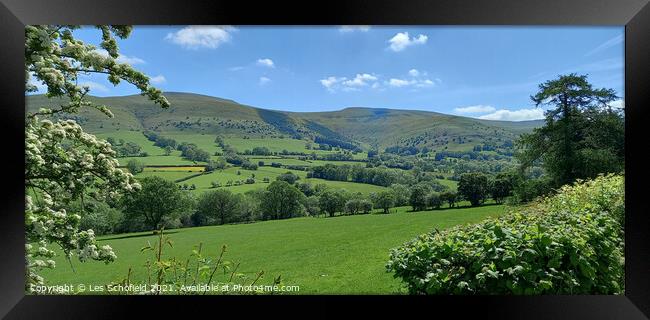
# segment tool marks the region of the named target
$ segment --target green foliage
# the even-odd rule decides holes
[[[185,194],[172,182],[156,176],[144,177],[141,181],[142,189],[135,192],[124,197],[123,202],[124,211],[126,219],[137,221],[142,220],[150,230],[156,230],[161,228],[167,223],[179,218],[181,213],[189,211],[192,206],[192,200]]]
[[[400,184],[394,184],[390,186],[390,188],[393,193],[394,197],[394,206],[403,206],[408,205],[409,198],[411,193],[408,187],[408,186]]]
[[[456,203],[457,201],[458,203],[458,195],[456,192],[452,191],[445,191],[447,192],[442,192],[440,195],[440,199],[442,202],[446,202],[450,208],[454,207]]]
[[[73,212],[79,212],[81,216],[79,227],[80,230],[87,230],[92,229],[96,235],[101,235],[110,234],[120,230],[117,229],[122,219],[123,215],[121,211],[108,205],[106,202],[88,199],[84,201],[78,200],[71,203],[66,207],[66,211]]]
[[[421,183],[411,187],[411,195],[410,193],[409,203],[413,209],[413,211],[418,211],[425,210],[427,206],[427,197],[431,189],[425,184]]]
[[[541,178],[535,179],[519,176],[515,181],[513,191],[513,199],[514,203],[526,203],[531,201],[541,196],[549,194],[552,190],[551,186],[551,182],[545,178]]]
[[[212,190],[203,193],[199,196],[196,207],[196,211],[193,216],[193,220],[196,225],[226,224],[237,220],[237,214],[239,202],[239,198],[234,195],[228,190],[222,189]]]
[[[511,195],[513,187],[512,180],[507,177],[503,176],[498,176],[494,179],[489,181],[489,185],[490,193],[493,199],[497,203],[503,203],[505,198]]]
[[[262,197],[263,207],[263,215],[265,219],[284,219],[293,217],[299,215],[302,210],[301,201],[305,196],[296,188],[285,181],[274,181],[268,185]]]
[[[540,161],[552,180],[554,187],[569,183],[577,179],[592,178],[601,173],[620,173],[624,167],[624,120],[622,112],[611,107],[610,103],[618,98],[612,89],[594,89],[585,75],[568,74],[541,84],[538,93],[531,97],[537,106],[548,106],[552,108],[546,112],[546,121],[544,126],[536,129],[531,133],[522,135],[518,143],[520,151],[517,155],[524,168]]]
[[[249,170],[256,170],[258,169],[258,165],[254,163],[247,161],[241,164],[242,168],[242,169]]]
[[[277,176],[276,179],[276,180],[280,181],[284,181],[288,183],[293,185],[296,181],[300,179],[300,177],[294,173],[290,171],[287,172]]]
[[[340,189],[335,190],[327,189],[319,194],[319,204],[322,211],[326,213],[331,217],[335,215],[336,212],[343,212],[345,209],[345,205],[349,197],[345,191]]]
[[[395,205],[395,199],[396,197],[394,192],[388,191],[384,191],[374,194],[370,194],[375,208],[381,208],[385,214],[389,213],[389,209]]]
[[[372,202],[366,199],[360,199],[356,198],[347,201],[344,206],[346,212],[353,215],[361,213],[366,214],[370,213],[373,207]]]
[[[135,143],[131,142],[128,142],[124,143],[114,147],[113,150],[115,150],[118,157],[126,157],[140,156],[144,156],[148,155],[144,152],[143,153],[141,146]]]
[[[105,116],[114,117],[106,105],[95,103],[87,98],[90,86],[78,86],[77,81],[80,74],[106,74],[109,82],[116,85],[125,80],[137,87],[143,95],[164,108],[169,107],[169,103],[160,90],[150,86],[148,77],[127,64],[116,62],[119,55],[116,38],[127,38],[131,30],[131,26],[96,26],[102,33],[101,47],[107,54],[102,54],[95,47],[75,38],[74,32],[80,26],[66,25],[27,25],[25,29],[25,92],[36,92],[37,88],[32,78],[46,86],[45,103],[28,108],[25,123],[25,269],[25,287],[27,292],[44,283],[44,278],[37,273],[45,268],[54,268],[54,252],[46,247],[51,243],[60,246],[69,261],[73,254],[77,254],[80,261],[93,260],[112,262],[117,258],[109,245],[100,246],[96,243],[93,230],[79,231],[80,217],[76,212],[67,212],[61,208],[85,196],[101,201],[110,198],[115,198],[139,188],[132,175],[117,168],[115,153],[108,142],[100,140],[84,131],[75,120],[61,119],[60,115],[73,115],[87,107],[95,109]]]
[[[481,173],[466,173],[461,176],[458,186],[458,193],[464,198],[470,202],[472,206],[476,206],[484,202],[487,197],[489,191],[489,187],[488,178],[485,174]]]
[[[144,170],[144,166],[145,167],[143,163],[137,160],[133,159],[132,159],[130,160],[129,160],[126,166],[130,173],[135,175],[136,174],[140,173]]]
[[[216,170],[221,170],[225,169],[227,165],[225,161],[221,158],[220,158],[216,160],[209,160],[206,165],[204,170],[210,172]]]
[[[624,187],[623,178],[619,176],[605,176],[595,180],[563,187],[557,195],[540,201],[528,207],[498,219],[490,219],[475,225],[458,226],[451,229],[424,234],[392,251],[386,268],[406,284],[410,293],[419,294],[622,294],[624,281],[622,218],[624,210]]]
[[[431,192],[427,197],[427,206],[434,209],[438,209],[442,206],[443,202],[441,196],[441,194],[437,192]]]

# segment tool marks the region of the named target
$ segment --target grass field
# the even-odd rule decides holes
[[[249,224],[215,226],[170,230],[169,235],[173,242],[173,248],[165,248],[165,256],[184,260],[188,258],[194,245],[203,244],[203,250],[215,258],[223,244],[229,245],[226,259],[241,263],[240,271],[250,276],[263,269],[266,275],[261,283],[267,284],[280,274],[285,285],[299,285],[301,294],[354,294],[373,293],[382,294],[403,293],[402,284],[384,270],[390,249],[398,246],[419,234],[460,224],[479,222],[489,216],[498,216],[505,213],[505,207],[496,204],[474,208],[463,208],[416,212],[409,212],[407,207],[395,208],[389,215],[377,214],[328,218],[314,218],[310,217],[260,222]],[[67,261],[59,254],[56,259],[57,269],[43,271],[43,276],[52,284],[79,283],[100,285],[123,279],[130,267],[134,268],[132,279],[146,280],[146,269],[143,265],[147,256],[139,249],[158,238],[150,233],[139,233],[99,237],[99,244],[112,246],[119,258],[109,265],[96,262],[81,263],[73,259],[74,273]]]
[[[102,139],[106,139],[111,137],[118,141],[122,139],[126,142],[130,142],[134,143],[138,145],[142,148],[142,151],[147,152],[151,156],[164,155],[164,150],[154,145],[154,143],[146,138],[142,132],[136,131],[121,130],[109,133],[100,133],[95,135]],[[180,154],[180,152],[177,153]]]
[[[179,179],[184,178],[197,173],[198,172],[176,171],[155,172],[153,171],[144,171],[134,176],[138,179],[151,176],[158,176],[163,178],[167,180],[174,181]]]
[[[132,158],[146,165],[189,165],[202,164],[200,163],[196,163],[193,161],[185,159],[179,156],[169,155],[171,156],[157,155],[158,156],[136,157],[128,157],[116,158],[121,166],[125,166]]]

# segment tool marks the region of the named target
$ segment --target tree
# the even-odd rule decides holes
[[[157,230],[164,226],[166,222],[170,221],[179,217],[182,212],[190,209],[191,205],[190,201],[184,193],[178,189],[174,182],[166,180],[157,176],[152,176],[141,179],[142,189],[135,192],[124,197],[123,204],[125,215],[128,219],[143,219],[144,223],[152,230]]]
[[[394,205],[400,207],[398,206],[403,206],[408,205],[411,192],[407,186],[400,184],[391,184],[390,188],[394,195]]]
[[[480,173],[465,173],[461,175],[460,180],[458,186],[458,193],[471,203],[472,206],[476,206],[484,202],[488,194],[489,188],[487,175]]]
[[[132,159],[128,161],[127,166],[126,166],[130,173],[132,174],[136,174],[142,172],[144,169],[144,164],[141,162],[134,159]]]
[[[209,160],[206,165],[205,167],[205,171],[209,172],[219,169],[217,170],[221,170],[225,168],[226,166],[226,162],[221,158],[220,158],[215,161],[213,160]]]
[[[455,206],[458,196],[456,192],[452,191],[447,191],[440,194],[440,198],[442,202],[446,202],[450,208]]]
[[[547,81],[539,85],[539,90],[531,99],[538,106],[551,107],[545,114],[545,126],[536,129],[531,133],[522,135],[517,144],[519,149],[517,156],[524,170],[541,160],[543,167],[550,176],[555,186],[567,184],[579,179],[595,177],[598,173],[617,172],[621,171],[624,165],[624,121],[621,112],[611,107],[611,102],[618,98],[612,89],[594,89],[588,81],[586,75],[569,74],[560,76],[556,79]]]
[[[173,147],[169,145],[168,145],[163,148],[164,150],[164,154],[165,156],[169,156],[172,152],[173,151]]]
[[[65,208],[67,212],[80,212],[81,218],[79,228],[82,230],[87,230],[92,229],[96,235],[104,235],[119,232],[119,225],[123,215],[121,211],[110,206],[106,202],[102,202],[91,199],[86,199],[85,201],[77,200],[69,204]]]
[[[490,181],[490,187],[489,185],[490,192],[492,196],[496,203],[502,203],[504,199],[512,194],[513,186],[511,180],[507,177],[503,176],[499,176]]]
[[[372,211],[373,207],[373,203],[370,200],[366,199],[362,199],[361,198],[359,206],[360,211],[364,214],[368,214]]]
[[[290,184],[294,184],[298,179],[299,181],[299,176],[290,171],[287,171],[287,172],[280,175],[275,178],[279,181],[285,181]]]
[[[362,211],[362,199],[351,199],[346,202],[344,208],[345,206],[345,211],[350,214],[355,215]]]
[[[382,191],[374,195],[373,199],[374,205],[375,207],[383,209],[383,213],[387,214],[389,209],[394,206],[395,200],[395,193],[390,191]]]
[[[319,205],[322,211],[326,212],[332,218],[336,212],[342,212],[345,208],[345,204],[347,200],[347,196],[343,190],[337,190],[327,189],[320,194],[319,199]]]
[[[295,185],[305,196],[309,197],[315,194],[315,192],[314,188],[311,183],[307,182],[302,182],[304,183],[296,183]]]
[[[239,205],[238,200],[229,190],[223,189],[218,189],[205,192],[200,196],[197,203],[196,212],[197,221],[203,222],[201,225],[211,224],[213,221],[221,225],[236,221],[236,217]]]
[[[411,192],[409,200],[409,203],[412,207],[413,211],[418,211],[425,210],[427,205],[427,196],[430,190],[426,185],[422,184],[417,184],[411,187]]]
[[[319,205],[319,199],[317,196],[311,195],[313,196],[306,196],[304,199],[303,203],[302,203],[306,211],[309,216],[319,216],[321,212]]]
[[[97,51],[95,47],[75,38],[74,33],[80,26],[60,25],[27,25],[25,29],[25,93],[38,91],[32,79],[39,81],[46,87],[48,98],[59,98],[51,105],[27,114],[25,124],[25,183],[26,291],[31,292],[38,285],[42,285],[45,279],[37,273],[44,268],[54,268],[55,264],[51,259],[55,254],[47,245],[54,244],[59,246],[68,258],[76,254],[81,262],[90,259],[107,262],[115,260],[116,256],[110,245],[97,245],[93,230],[79,231],[80,218],[78,212],[68,212],[61,209],[67,204],[82,197],[102,201],[108,198],[118,199],[123,194],[138,190],[140,186],[130,174],[119,169],[111,144],[85,132],[75,121],[56,119],[57,114],[75,114],[82,108],[94,108],[112,118],[112,114],[107,106],[95,104],[87,98],[90,87],[76,85],[79,74],[107,74],[109,81],[115,85],[122,81],[135,85],[141,93],[164,108],[169,107],[169,103],[159,90],[150,86],[148,77],[134,69],[129,65],[115,61],[119,55],[116,37],[126,39],[132,30],[131,26],[96,26],[102,33],[101,47],[107,54]]]
[[[268,185],[263,196],[262,206],[264,210],[264,215],[266,219],[283,219],[290,218],[298,214],[302,208],[301,207],[301,201],[304,196],[299,190],[285,181],[274,181]]]
[[[431,192],[427,197],[427,205],[432,208],[437,209],[439,209],[443,203],[441,198],[440,193],[436,192]]]

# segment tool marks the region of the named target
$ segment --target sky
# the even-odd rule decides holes
[[[318,27],[238,26],[135,26],[130,37],[118,42],[122,55],[118,61],[130,64],[150,77],[152,83],[163,91],[190,92],[234,100],[243,104],[269,109],[306,112],[339,110],[348,107],[363,107],[423,110],[494,120],[523,121],[543,118],[543,110],[535,107],[530,98],[536,91],[540,83],[571,72],[588,75],[588,80],[597,88],[613,88],[620,97],[624,96],[624,27],[556,27],[502,26],[498,27],[426,26],[325,26]],[[101,76],[89,75],[79,79],[91,88],[91,94],[98,96],[119,96],[139,93],[135,87],[126,83],[114,86]],[[77,37],[89,43],[98,44],[102,36],[97,29],[85,28],[75,32]]]

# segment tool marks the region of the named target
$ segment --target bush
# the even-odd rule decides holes
[[[242,164],[242,168],[246,170],[256,170],[258,169],[258,165],[247,161]]]
[[[405,282],[410,293],[417,294],[619,294],[623,292],[624,280],[622,221],[624,209],[624,185],[622,176],[605,176],[583,183],[563,187],[557,195],[541,200],[522,210],[497,219],[489,219],[476,225],[460,226],[440,232],[424,234],[392,251],[386,268]]]
[[[143,171],[145,166],[144,165],[143,163],[134,159],[130,159],[132,160],[129,160],[126,166],[130,173],[135,175]]]

